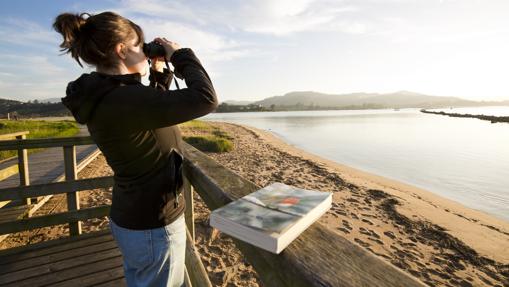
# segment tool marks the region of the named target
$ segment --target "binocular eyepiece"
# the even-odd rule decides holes
[[[143,44],[143,51],[147,58],[165,57],[166,53],[166,51],[162,45],[154,41],[151,41],[153,42]]]

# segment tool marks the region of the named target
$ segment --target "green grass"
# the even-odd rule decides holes
[[[218,136],[192,136],[188,137],[182,137],[185,141],[198,149],[205,152],[228,152],[232,150],[233,146],[232,142],[227,139],[216,137]]]
[[[233,140],[233,138],[227,133],[221,130],[217,129],[212,131],[212,134],[217,137],[220,138],[228,140]]]
[[[75,122],[67,120],[61,121],[24,120],[14,121],[4,120],[0,120],[0,134],[6,134],[23,131],[30,131],[26,138],[40,138],[63,137],[75,136],[79,131],[79,128]],[[17,155],[17,151],[0,151],[0,160]],[[27,152],[31,153],[42,149],[31,149]]]
[[[183,140],[200,150],[204,152],[228,152],[233,150],[233,144],[232,142],[233,138],[226,132],[206,122],[197,120],[193,120],[179,125],[183,133]]]
[[[209,131],[215,129],[211,125],[203,121],[196,120],[192,120],[181,124],[179,124],[180,128],[184,130],[192,130],[205,131]]]

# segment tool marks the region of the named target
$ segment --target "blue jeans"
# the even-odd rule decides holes
[[[111,232],[123,256],[123,264],[125,277],[128,286],[157,286],[180,287],[184,286],[186,235],[186,228],[184,214],[170,224],[160,228],[141,230],[132,230],[121,227],[116,224],[108,217]]]

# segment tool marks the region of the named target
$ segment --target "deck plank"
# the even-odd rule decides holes
[[[106,282],[96,285],[94,286],[101,287],[115,287],[119,286],[120,287],[127,286],[127,285],[126,281],[124,277],[116,279]]]
[[[118,248],[113,248],[99,253],[82,255],[77,257],[63,260],[29,268],[24,269],[0,275],[0,285],[5,284],[13,284],[24,279],[39,276],[47,276],[51,273],[82,265],[93,263],[99,261],[110,258],[120,256],[121,254]]]
[[[30,258],[23,260],[17,261],[7,265],[3,266],[0,270],[0,275],[11,272],[16,271],[27,269],[33,267],[39,266],[77,257],[95,253],[100,252],[107,251],[111,249],[116,248],[116,242],[112,241],[106,241],[108,242],[103,242],[92,245],[88,245],[83,247],[65,250],[57,253],[53,253],[45,256],[39,256],[34,258]]]
[[[113,239],[108,229],[86,234],[84,234],[77,237],[69,237],[33,244],[25,246],[8,249],[0,251],[0,269],[2,264],[5,264],[28,258],[47,255],[58,252],[97,243],[114,240]]]
[[[101,284],[105,286],[126,286],[123,273],[122,256],[109,230],[103,230],[78,236],[48,241],[27,246],[0,251],[0,286],[88,286]]]
[[[124,276],[124,272],[122,268],[116,268],[110,269],[95,273],[82,276],[69,280],[68,280],[52,285],[54,287],[60,287],[81,286],[95,286],[102,283],[111,282],[112,278],[116,279],[120,279]]]
[[[68,282],[84,276],[94,275],[106,271],[119,269],[121,271],[123,270],[122,263],[122,256],[118,256],[88,264],[82,265],[56,272],[52,272],[44,276],[39,276],[30,278],[16,282],[16,286],[20,287],[43,286],[53,286],[56,284],[70,284],[66,286],[73,286]],[[113,278],[105,278],[106,281]],[[123,273],[120,273],[122,277],[123,279]]]

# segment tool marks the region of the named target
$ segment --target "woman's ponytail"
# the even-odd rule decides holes
[[[71,56],[78,61],[79,65],[82,66],[81,62],[79,61],[81,33],[81,28],[86,22],[85,15],[91,16],[86,13],[78,14],[64,13],[57,16],[53,25],[54,29],[63,36],[63,41],[60,45],[61,50],[59,51],[66,53],[71,53]]]

